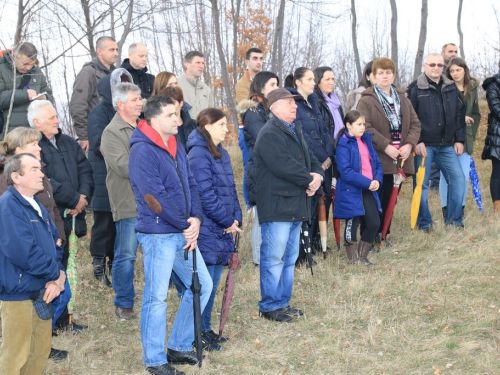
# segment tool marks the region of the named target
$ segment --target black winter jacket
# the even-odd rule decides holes
[[[133,83],[137,85],[141,90],[141,95],[143,99],[148,99],[151,95],[153,88],[155,77],[154,75],[147,73],[148,70],[146,66],[144,69],[134,69],[130,63],[128,58],[125,58],[121,66],[121,67],[127,70],[131,74],[133,79]]]
[[[486,91],[486,97],[490,112],[488,116],[488,126],[487,135],[485,139],[485,145],[483,149],[482,156],[483,160],[496,158],[500,160],[500,72],[494,76],[486,79],[483,84],[483,87]]]
[[[309,173],[316,173],[325,176],[320,163],[309,148],[304,138],[300,124],[296,123],[296,132],[301,142],[299,143],[297,139],[281,120],[275,117],[269,120],[259,133],[254,150],[256,190],[257,194],[257,204],[260,223],[275,221],[279,222],[310,221],[311,217],[311,198],[305,192],[313,179]]]
[[[443,75],[442,93],[438,93],[436,89],[429,83],[426,75],[423,73],[409,86],[408,96],[421,123],[421,131],[418,143],[422,142],[427,146],[453,146],[455,142],[465,143],[465,106],[462,100],[459,92],[454,82],[448,79]],[[442,110],[444,110],[444,124],[440,124]],[[440,102],[438,95],[442,95],[443,107],[439,106]],[[442,126],[444,126],[444,138],[441,133]]]
[[[111,212],[111,210],[108,193],[105,181],[107,175],[107,171],[104,159],[100,149],[102,134],[107,125],[110,123],[116,112],[113,107],[112,103],[111,86],[110,82],[111,74],[101,79],[98,84],[98,91],[102,99],[92,110],[88,118],[87,126],[89,145],[88,159],[92,167],[93,180],[95,185],[94,193],[91,201],[89,205],[89,209],[95,211]]]
[[[256,140],[260,131],[269,120],[271,112],[267,115],[266,114],[263,103],[257,103],[256,101],[248,99],[241,102],[238,106],[244,126],[243,128],[245,141],[248,147],[249,153],[249,157],[247,167],[247,180],[246,178],[249,200],[252,205],[256,205],[256,192],[255,175],[254,171],[255,165],[253,154]]]
[[[94,186],[91,166],[78,142],[69,136],[62,133],[59,128],[59,133],[55,136],[56,140],[57,148],[54,147],[49,139],[41,132],[42,138],[39,143],[41,150],[41,158],[45,165],[42,170],[49,179],[53,187],[54,199],[62,217],[66,208],[72,209],[76,207],[80,198],[80,194],[85,194],[89,203],[93,194]],[[77,220],[84,219],[85,215],[84,211],[77,216]]]
[[[197,129],[197,124],[195,120],[190,117],[189,112],[181,109],[180,113],[183,123],[181,127],[178,127],[178,132],[175,136],[177,140],[177,142],[181,143],[184,147],[185,150],[189,136],[193,131],[193,130]]]

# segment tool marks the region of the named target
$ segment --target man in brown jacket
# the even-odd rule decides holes
[[[109,194],[111,208],[116,227],[112,280],[112,284],[115,291],[115,312],[121,319],[128,320],[136,318],[133,308],[135,293],[133,282],[134,276],[134,265],[138,243],[135,228],[137,217],[136,202],[129,178],[128,162],[130,149],[129,141],[135,128],[142,109],[141,91],[136,85],[129,83],[121,83],[112,88],[113,107],[118,111],[103,133],[101,143],[101,151],[105,160],[107,171],[106,184]]]
[[[97,55],[92,61],[85,64],[80,72],[77,76],[74,83],[72,96],[69,105],[69,111],[73,121],[73,125],[80,145],[85,152],[89,150],[89,145],[87,131],[87,118],[91,111],[100,100],[100,97],[97,88],[97,84],[101,78],[111,73],[115,68],[114,64],[118,57],[118,47],[116,42],[112,37],[103,36],[96,41]]]
[[[245,58],[245,63],[247,68],[242,76],[235,86],[236,97],[236,101],[238,104],[244,100],[248,99],[250,91],[251,84],[255,75],[262,70],[263,62],[263,52],[259,49],[254,47],[249,49],[246,53]],[[238,130],[239,145],[242,151],[243,164],[244,168],[243,187],[243,194],[248,210],[251,206],[248,196],[248,190],[246,182],[247,171],[247,167],[249,156],[249,150],[244,138],[243,123],[240,115],[238,112],[239,132]]]

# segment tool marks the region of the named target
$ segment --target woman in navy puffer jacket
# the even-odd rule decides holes
[[[218,335],[213,332],[210,322],[212,309],[218,284],[224,267],[227,263],[234,249],[234,245],[232,233],[241,232],[242,214],[237,195],[230,158],[226,150],[220,145],[228,131],[226,117],[223,111],[213,108],[208,108],[199,113],[197,119],[198,128],[191,133],[187,142],[187,149],[190,168],[196,180],[203,210],[203,221],[198,239],[198,246],[200,250],[213,281],[213,288],[211,296],[202,316],[202,328],[204,341],[218,343],[228,340],[224,338],[218,339]]]

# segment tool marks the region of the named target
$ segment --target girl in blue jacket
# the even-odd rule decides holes
[[[349,262],[355,264],[360,262],[367,266],[374,265],[366,258],[377,233],[380,223],[381,207],[377,192],[383,180],[383,172],[382,167],[371,140],[372,134],[365,132],[365,118],[359,111],[351,111],[346,114],[344,121],[346,127],[339,132],[337,141],[336,154],[337,165],[340,176],[337,183],[334,211],[334,218],[346,219],[345,236],[345,244]],[[357,244],[357,230],[361,223],[361,240]]]
[[[196,181],[203,211],[203,220],[198,239],[198,246],[213,282],[213,289],[209,300],[202,314],[202,331],[205,350],[218,350],[222,349],[218,344],[227,341],[226,337],[219,339],[217,334],[211,329],[211,314],[217,288],[224,267],[228,262],[234,248],[233,233],[241,231],[242,213],[238,199],[229,154],[221,145],[228,131],[226,115],[221,110],[214,108],[207,108],[199,113],[197,117],[198,128],[191,133],[187,142],[188,159],[190,168]]]

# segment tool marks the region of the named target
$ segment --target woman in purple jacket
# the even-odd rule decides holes
[[[196,181],[203,211],[203,220],[198,239],[198,245],[210,275],[213,281],[213,289],[209,300],[202,315],[202,328],[205,347],[213,350],[215,343],[215,350],[220,349],[218,344],[227,341],[227,338],[218,338],[211,327],[211,314],[217,288],[224,267],[227,263],[234,248],[233,233],[241,231],[242,213],[238,199],[229,155],[221,144],[228,132],[226,115],[221,110],[214,108],[208,108],[198,113],[197,120],[198,128],[191,133],[187,142],[188,159],[190,168]]]

